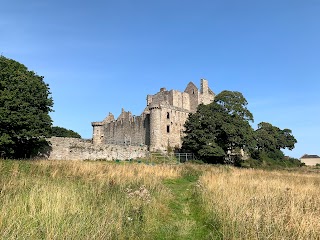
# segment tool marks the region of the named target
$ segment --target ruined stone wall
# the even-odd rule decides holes
[[[108,144],[94,145],[89,141],[84,140],[75,138],[67,138],[53,137],[48,139],[51,143],[51,148],[52,148],[48,157],[49,160],[96,160],[100,159],[109,160],[113,160],[117,159],[121,160],[141,158],[145,157],[147,153],[147,146],[124,146]]]
[[[148,106],[154,104],[152,105],[159,104],[163,103],[172,105],[172,100],[170,103],[171,98],[170,96],[170,92],[165,89],[166,88],[162,88],[161,87],[160,92],[156,93],[158,94],[152,95],[148,95],[147,98],[147,104]]]
[[[119,118],[115,121],[105,124],[104,131],[104,143],[109,144],[126,144],[130,143],[132,145],[148,145],[150,141],[149,136],[146,134],[150,132],[149,119],[147,114],[142,114],[141,116],[137,116],[133,117],[126,114],[124,118]]]
[[[190,111],[190,101],[189,94],[187,93],[174,90],[171,90],[170,93],[170,100],[171,98],[170,104],[171,106],[187,110],[188,111]]]
[[[199,104],[201,103],[206,105],[210,103],[214,100],[215,95],[212,91],[208,86],[208,81],[204,79],[201,79],[201,87],[199,97]]]
[[[184,92],[189,94],[190,107],[190,111],[192,112],[196,112],[197,108],[199,104],[199,92],[197,87],[191,82],[187,85],[187,86]]]

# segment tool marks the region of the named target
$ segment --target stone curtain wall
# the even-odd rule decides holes
[[[124,112],[127,113],[124,117],[110,123],[105,123],[104,136],[104,143],[109,144],[122,144],[131,142],[132,145],[138,145],[142,144],[146,145],[150,142],[149,138],[146,133],[150,131],[149,128],[149,120],[146,114],[139,116],[132,117],[130,112]]]
[[[100,159],[109,160],[113,160],[117,159],[121,160],[141,158],[145,157],[147,153],[147,146],[125,146],[106,144],[98,145],[94,145],[89,141],[81,139],[73,138],[67,138],[53,137],[47,140],[51,142],[51,150],[50,154],[48,158],[50,160],[96,160]]]

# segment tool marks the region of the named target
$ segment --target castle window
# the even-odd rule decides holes
[[[195,94],[195,92],[193,88],[192,90],[192,94]]]
[[[171,126],[167,125],[167,133],[170,133],[170,127]]]
[[[168,111],[167,113],[167,119],[171,118],[170,117],[170,113]]]

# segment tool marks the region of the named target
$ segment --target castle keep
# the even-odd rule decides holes
[[[194,83],[190,82],[187,86],[184,92],[173,90],[168,91],[162,87],[159,92],[154,95],[147,95],[147,105],[143,112],[140,116],[134,116],[129,112],[123,110],[116,120],[111,112],[102,122],[92,122],[93,130],[93,144],[98,145],[106,144],[135,145],[147,145],[151,151],[160,150],[167,150],[168,146],[173,147],[181,147],[184,125],[189,113],[194,113],[199,104],[208,104],[214,100],[215,95],[208,85],[208,80],[201,79],[200,91]]]

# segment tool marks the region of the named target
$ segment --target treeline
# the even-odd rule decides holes
[[[281,129],[266,122],[258,123],[258,127],[255,131],[250,124],[254,120],[253,115],[247,108],[248,103],[242,93],[234,91],[223,91],[217,95],[212,103],[207,105],[199,105],[196,113],[190,114],[188,119],[185,124],[185,128],[182,149],[195,153],[197,157],[205,162],[210,163],[230,164],[241,165],[244,158],[258,160],[254,164],[270,162],[270,160],[275,161],[284,161],[286,159],[281,149],[287,149],[292,150],[297,142],[290,129]]]
[[[51,136],[60,137],[64,137],[77,138],[81,138],[81,135],[76,132],[75,131],[64,128],[63,127],[53,126],[51,130]]]

